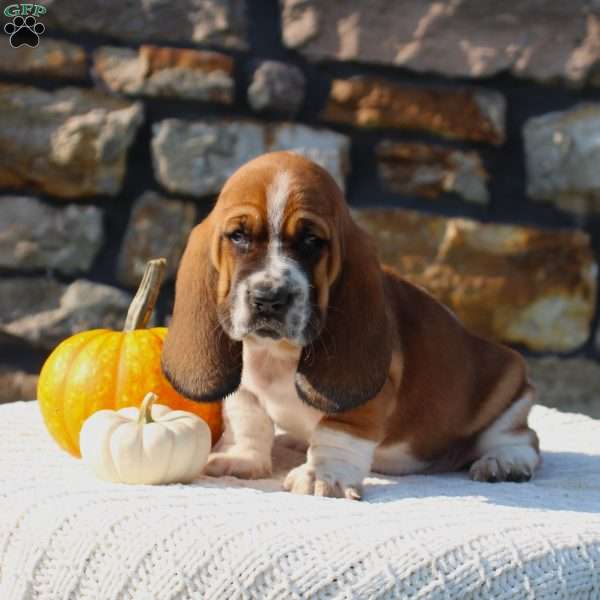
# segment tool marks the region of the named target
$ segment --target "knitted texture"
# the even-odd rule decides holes
[[[94,479],[81,462],[60,451],[43,427],[36,402],[0,406],[0,596],[1,600],[34,599],[62,600],[279,599],[380,599],[395,598],[444,599],[600,599],[600,421],[536,407],[531,419],[542,440],[544,463],[533,482],[488,484],[471,482],[465,473],[394,478],[375,475],[367,480],[364,502],[293,495],[279,491],[284,470],[302,460],[302,454],[278,443],[275,450],[276,478],[248,483],[231,478],[202,478],[192,485],[138,486],[111,484]]]

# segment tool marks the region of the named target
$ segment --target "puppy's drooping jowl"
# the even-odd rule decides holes
[[[192,399],[209,400],[224,399],[226,430],[207,466],[207,474],[257,478],[269,476],[275,425],[308,445],[306,463],[289,472],[283,487],[296,493],[359,498],[364,477],[372,470],[394,475],[458,469],[470,466],[470,476],[477,481],[529,480],[539,460],[537,435],[526,423],[535,392],[527,380],[525,362],[516,352],[468,332],[451,312],[425,292],[379,264],[371,239],[354,222],[339,187],[325,170],[297,154],[280,152],[261,156],[240,168],[226,183],[211,214],[192,231],[178,271],[173,319],[163,348],[163,370],[176,389]]]

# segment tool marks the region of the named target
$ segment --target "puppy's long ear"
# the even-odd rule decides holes
[[[209,216],[192,231],[178,269],[173,316],[164,343],[161,363],[164,374],[176,390],[188,398],[205,401],[219,400],[237,389],[241,380],[242,352],[241,343],[232,341],[222,328],[217,317],[217,291],[219,275],[211,259],[211,250],[213,229]]]
[[[342,234],[343,255],[340,273],[331,290],[325,325],[319,338],[303,349],[296,375],[296,389],[304,401],[327,413],[334,413],[356,407],[374,397],[381,389],[388,375],[391,359],[392,337],[387,315],[382,271],[370,238],[348,216]]]

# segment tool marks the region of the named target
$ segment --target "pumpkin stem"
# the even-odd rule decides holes
[[[142,402],[139,411],[138,424],[143,425],[154,422],[154,420],[151,415],[152,407],[153,404],[158,398],[157,394],[151,392],[147,393]]]
[[[139,287],[135,296],[130,305],[125,322],[124,331],[132,331],[136,329],[144,329],[150,318],[156,302],[166,267],[166,258],[161,258],[148,261]]]

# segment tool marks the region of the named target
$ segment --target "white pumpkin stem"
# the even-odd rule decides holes
[[[124,331],[132,331],[136,329],[144,329],[150,318],[158,296],[166,267],[166,258],[159,258],[148,261],[139,287],[133,300],[130,305],[125,322]]]
[[[142,402],[139,411],[138,424],[143,425],[155,422],[151,415],[152,407],[153,404],[158,398],[157,394],[151,392],[147,393]]]

